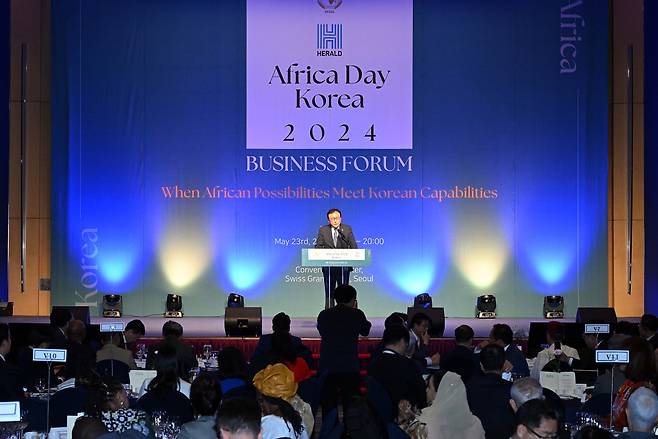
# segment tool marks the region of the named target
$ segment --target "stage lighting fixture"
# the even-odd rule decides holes
[[[427,309],[432,307],[432,300],[431,296],[427,293],[421,293],[414,298],[414,308],[423,308]]]
[[[117,294],[107,294],[103,296],[103,318],[114,318],[121,317],[122,313],[122,296]]]
[[[476,310],[475,317],[481,319],[490,319],[496,317],[496,300],[494,295],[490,294],[485,294],[477,298],[476,306]]]
[[[244,306],[244,297],[241,295],[237,293],[230,293],[228,296],[227,303],[227,307],[230,308],[243,308]]]
[[[554,295],[544,296],[543,311],[544,317],[547,319],[559,319],[564,318],[564,301],[563,296]]]
[[[164,317],[169,318],[178,318],[183,317],[182,306],[182,297],[177,294],[173,293],[167,295],[166,306],[166,312],[164,313]]]

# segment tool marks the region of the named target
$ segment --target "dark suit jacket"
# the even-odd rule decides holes
[[[165,411],[171,416],[177,416],[181,424],[192,421],[194,419],[192,406],[190,400],[177,390],[165,389],[160,391],[152,390],[144,394],[137,402],[137,408],[144,411],[150,415],[157,411]]]
[[[513,365],[512,373],[520,375],[525,377],[530,375],[530,373],[526,358],[522,351],[512,342],[508,347],[506,351],[506,359]]]
[[[158,351],[167,343],[175,347],[179,370],[179,377],[185,380],[189,379],[189,373],[191,369],[196,367],[198,363],[192,346],[183,343],[179,340],[164,340],[154,345],[151,345],[148,350],[147,364],[148,368],[154,368],[154,361]]]
[[[350,248],[354,249],[358,248],[351,226],[345,224],[341,224],[338,229],[343,233],[344,239],[339,235],[337,240],[337,244],[334,246],[331,228],[331,226],[327,224],[320,227],[314,248],[337,248],[341,249],[346,248]]]
[[[24,399],[23,384],[23,379],[20,370],[14,365],[7,362],[0,357],[0,401],[16,401]]]
[[[654,350],[658,349],[658,334],[653,334],[655,335],[648,339],[648,340],[651,344]]]
[[[291,336],[293,348],[298,356],[304,359],[311,368],[312,365],[312,354],[309,348],[304,345],[300,337],[292,335]],[[271,348],[272,341],[271,343],[272,334],[265,334],[260,337],[259,341],[251,358],[251,363],[256,358],[268,354]]]
[[[511,383],[502,379],[499,375],[493,374],[484,374],[482,375],[474,375],[469,381],[466,386],[468,402],[472,413],[479,418],[485,431],[487,439],[509,439],[512,434],[516,424],[514,414],[509,403],[510,395]]]
[[[359,372],[358,347],[358,335],[368,336],[371,326],[362,310],[349,307],[343,304],[339,304],[334,307],[321,311],[317,319],[317,328],[321,336],[320,359],[319,370],[322,372],[326,371],[330,373],[349,372]]]
[[[440,365],[441,369],[453,372],[460,375],[464,383],[467,383],[475,371],[479,370],[479,365],[477,357],[474,355],[473,350],[459,344],[457,347],[441,356]]]
[[[400,400],[405,399],[409,401],[418,408],[422,408],[426,406],[426,400],[425,383],[419,370],[412,360],[393,351],[386,349],[370,363],[368,370],[368,374],[380,383],[387,390],[395,408]]]
[[[64,349],[66,348],[66,344],[68,340],[59,327],[54,326],[50,326],[49,330],[51,338],[50,348]]]
[[[64,345],[67,350],[67,359],[65,369],[65,378],[72,378],[80,376],[85,372],[88,372],[95,367],[95,354],[90,347],[85,344],[69,341]]]

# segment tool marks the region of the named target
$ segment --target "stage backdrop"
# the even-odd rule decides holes
[[[383,316],[410,305],[415,295],[427,291],[448,316],[472,316],[477,295],[495,293],[501,316],[540,316],[544,295],[564,294],[567,314],[573,315],[578,305],[603,306],[607,304],[608,2],[572,0],[535,1],[503,0],[410,1],[406,0],[165,1],[127,0],[108,2],[53,1],[53,304],[99,304],[103,293],[123,293],[125,314],[145,315],[163,313],[166,293],[183,294],[185,315],[222,315],[228,292],[243,293],[249,306],[262,306],[265,316],[284,310],[294,316],[315,316],[324,303],[321,272],[300,266],[300,249],[311,246],[329,208],[337,207],[354,230],[360,247],[372,249],[372,266],[352,273],[361,306],[369,316]]]

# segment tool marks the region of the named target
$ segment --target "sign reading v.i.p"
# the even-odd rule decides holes
[[[413,0],[291,0],[276,2],[265,0],[247,0],[247,101],[246,148],[251,149],[412,149],[412,126]]]

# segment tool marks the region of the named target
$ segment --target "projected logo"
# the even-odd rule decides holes
[[[316,27],[317,50],[321,50],[342,49],[342,24],[318,24]]]
[[[343,0],[318,0],[318,3],[321,8],[324,9],[325,13],[334,13],[337,8],[341,5]]]

